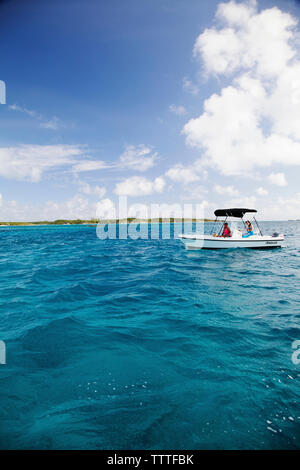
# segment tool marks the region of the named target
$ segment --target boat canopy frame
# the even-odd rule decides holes
[[[236,208],[232,208],[230,209],[217,209],[214,213],[216,217],[212,228],[211,233],[212,234],[216,223],[219,222],[223,224],[225,224],[228,218],[230,217],[239,218],[241,219],[243,223],[245,228],[247,227],[243,218],[246,213],[257,213],[257,209]],[[263,236],[263,234],[259,225],[254,215],[253,214],[253,219],[255,222],[261,236]],[[226,218],[223,220],[219,220],[219,217],[221,217],[223,216]],[[219,236],[222,230],[222,226],[218,234]]]

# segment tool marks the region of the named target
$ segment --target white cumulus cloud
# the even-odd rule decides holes
[[[116,207],[112,200],[108,198],[104,199],[103,199],[97,203],[96,208],[96,217],[100,219],[114,219],[117,217],[116,212]]]
[[[156,192],[161,194],[165,186],[165,180],[161,177],[157,177],[152,181],[146,178],[138,176],[134,176],[129,178],[128,178],[121,182],[117,183],[114,191],[117,195],[122,196],[120,195],[129,196],[140,196],[149,195]]]
[[[126,148],[124,152],[120,157],[120,165],[134,170],[143,172],[154,166],[154,163],[157,157],[157,152],[152,153],[152,149],[142,144],[137,146],[129,145]]]
[[[179,164],[167,170],[166,174],[172,181],[186,184],[194,182],[199,180],[200,178],[193,167],[186,167],[180,164]]]
[[[88,195],[94,195],[98,197],[100,200],[106,193],[106,189],[105,187],[101,187],[97,185],[95,186],[93,186],[86,182],[81,182],[79,183],[80,191],[81,192]]]
[[[207,172],[204,167],[202,161],[198,159],[192,164],[186,166],[180,163],[179,163],[172,167],[166,172],[166,176],[175,182],[182,183],[185,185],[189,185],[191,183],[199,181],[200,179],[205,180],[207,177]]]
[[[266,188],[260,187],[256,189],[256,193],[261,196],[265,196],[268,195],[268,190],[264,189]]]
[[[286,178],[284,174],[285,173],[271,173],[268,177],[269,181],[273,184],[280,186],[286,186],[287,184]]]
[[[229,186],[214,185],[214,190],[215,192],[224,196],[233,196],[231,197],[237,196],[239,195],[239,191],[231,185]]]
[[[217,14],[218,26],[206,30],[197,38],[194,48],[194,55],[200,59],[207,75],[217,75],[231,78],[231,82],[218,93],[211,95],[204,103],[202,115],[187,122],[183,130],[188,145],[201,149],[203,154],[203,163],[214,168],[227,175],[249,174],[258,167],[269,167],[274,164],[287,165],[300,165],[300,69],[297,21],[291,14],[286,13],[275,7],[259,11],[254,0],[241,3],[233,1],[219,4]]]
[[[221,27],[207,29],[197,38],[194,48],[194,55],[201,59],[207,72],[215,74],[229,74],[244,69],[249,70],[261,77],[271,78],[276,77],[284,70],[290,59],[294,57],[296,53],[289,41],[293,39],[293,30],[298,21],[291,15],[283,12],[277,7],[266,9],[258,13],[256,0],[239,3],[232,1],[219,4],[216,16],[220,23]]]
[[[79,194],[75,194],[74,196],[64,201],[59,202],[50,200],[42,204],[29,204],[23,203],[13,200],[3,200],[3,204],[0,208],[0,219],[3,221],[32,221],[47,220],[51,221],[59,219],[90,219],[95,217],[96,213],[96,203],[90,203],[88,199]]]

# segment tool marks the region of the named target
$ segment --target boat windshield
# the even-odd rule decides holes
[[[247,221],[241,218],[240,219],[227,217],[220,219],[216,218],[214,222],[210,233],[216,235],[221,236],[224,230],[225,224],[230,228],[231,236],[237,236],[239,237],[247,235],[253,235],[260,232],[259,226],[254,218],[254,220],[247,219]],[[248,220],[250,221],[250,225],[246,223]]]

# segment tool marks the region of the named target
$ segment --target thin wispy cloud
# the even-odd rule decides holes
[[[46,117],[34,110],[29,109],[25,107],[20,106],[16,104],[8,105],[8,109],[22,113],[26,115],[39,121],[39,127],[46,129],[55,130],[65,127],[65,126],[62,122],[58,117],[54,116],[50,119],[47,119]]]
[[[199,93],[199,89],[198,85],[191,81],[188,77],[184,77],[183,80],[183,90],[187,92],[193,94],[191,95],[196,95]]]
[[[0,176],[9,179],[23,181],[37,182],[41,180],[43,174],[50,169],[56,169],[74,164],[79,158],[85,156],[85,150],[82,146],[66,145],[22,145],[11,147],[0,147]]]
[[[25,114],[31,117],[36,117],[34,118],[40,119],[43,117],[35,111],[33,110],[28,109],[24,107],[22,107],[16,104],[13,104],[8,106],[8,109],[15,111],[17,111]]]
[[[41,122],[40,125],[41,128],[56,130],[60,128],[62,126],[61,122],[58,118],[54,116],[53,118],[47,121]]]
[[[110,164],[109,166],[105,161],[99,160],[84,160],[80,162],[73,165],[72,170],[74,173],[83,172],[89,172],[104,169],[110,168]]]
[[[177,106],[173,104],[169,106],[169,110],[173,113],[179,116],[182,116],[187,114],[187,111],[185,107],[181,105]]]

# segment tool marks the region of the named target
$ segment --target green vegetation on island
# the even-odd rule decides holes
[[[96,224],[98,223],[98,219],[85,220],[79,219],[72,220],[64,219],[57,219],[59,220],[51,221],[29,221],[7,222],[0,222],[0,226],[27,226],[48,225],[71,225],[90,224]]]
[[[136,218],[131,217],[127,219],[92,219],[88,220],[76,219],[72,220],[64,219],[60,219],[53,221],[33,221],[29,222],[25,221],[11,222],[0,222],[0,226],[29,226],[52,225],[95,225],[99,223],[104,224],[114,224],[129,223],[133,222],[138,223],[165,223],[198,222],[212,222],[212,219],[201,219],[191,218],[187,219],[177,218],[160,218],[146,219]]]

